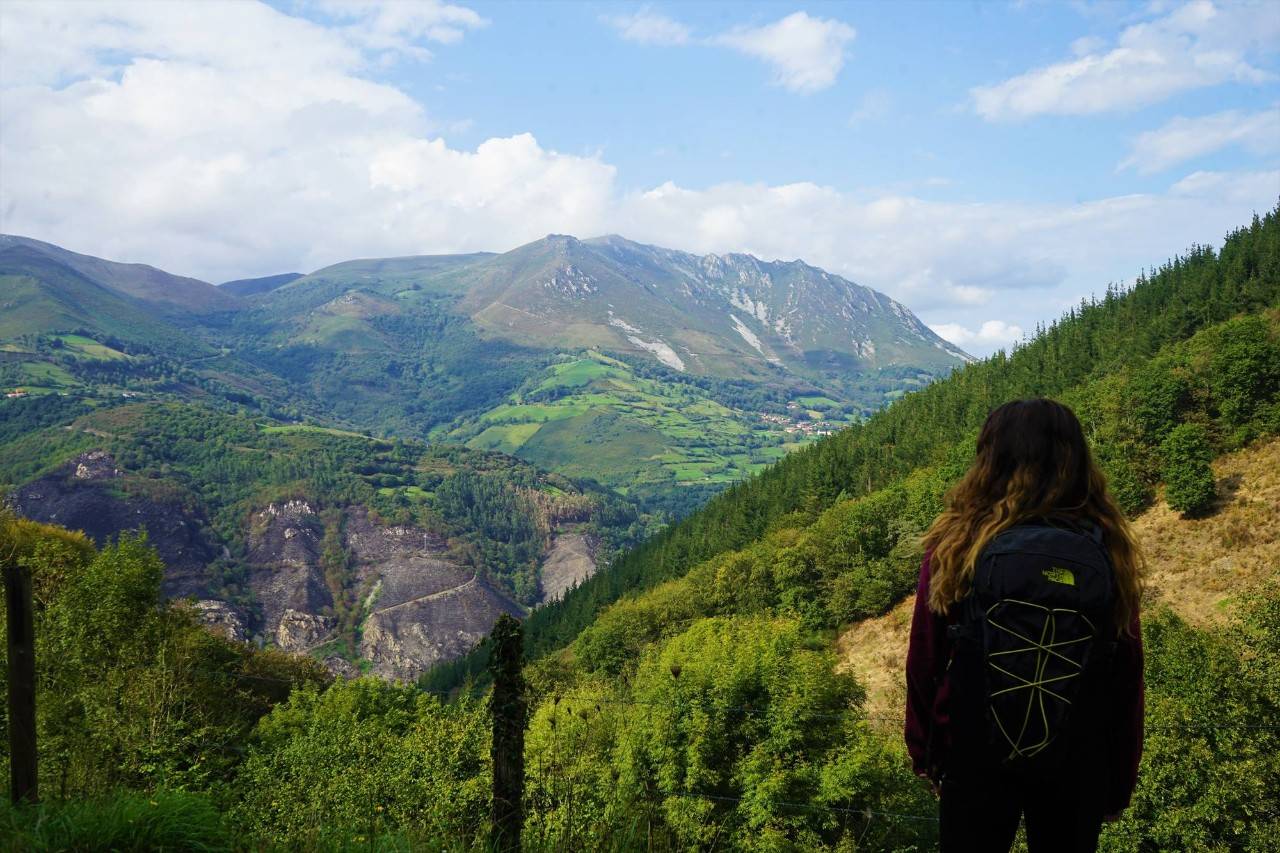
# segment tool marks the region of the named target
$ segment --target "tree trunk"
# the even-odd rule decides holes
[[[491,645],[489,667],[494,682],[491,695],[492,731],[491,753],[493,772],[491,812],[491,848],[496,851],[520,851],[523,820],[524,759],[524,736],[527,719],[527,710],[522,672],[523,662],[523,631],[521,623],[505,613],[496,623],[490,636]]]
[[[8,697],[10,764],[10,788],[12,801],[16,804],[24,802],[35,803],[38,799],[38,786],[36,740],[34,619],[31,574],[29,569],[10,561],[3,569],[7,613]]]

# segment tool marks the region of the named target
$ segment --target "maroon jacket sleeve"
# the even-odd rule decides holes
[[[1145,686],[1144,677],[1144,655],[1139,614],[1135,613],[1128,630],[1120,636],[1116,649],[1110,688],[1115,701],[1113,706],[1115,715],[1108,729],[1112,736],[1109,751],[1111,765],[1108,769],[1105,813],[1111,815],[1118,814],[1128,807],[1136,785],[1143,747]]]
[[[943,618],[931,612],[927,605],[930,577],[930,555],[926,554],[921,567],[916,596],[906,664],[907,695],[906,700],[905,739],[915,773],[922,775],[930,775],[936,772],[936,755],[931,755],[930,742],[933,731],[938,687],[946,668],[948,658],[946,624]]]

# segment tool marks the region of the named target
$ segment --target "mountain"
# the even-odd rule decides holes
[[[817,438],[869,415],[884,404],[949,372],[968,357],[932,333],[901,303],[801,262],[765,262],[747,255],[694,255],[609,236],[590,240],[552,235],[508,252],[360,259],[335,264],[303,276],[291,273],[212,285],[141,265],[114,263],[23,237],[0,237],[0,271],[13,295],[0,315],[0,384],[9,393],[125,394],[142,399],[217,400],[279,418],[313,421],[351,430],[467,443],[472,448],[507,452],[545,468],[598,481],[675,516],[686,513],[723,488]]]
[[[802,263],[763,262],[746,255],[697,256],[609,237],[586,241],[554,235],[505,253],[362,260],[335,265],[276,288],[236,317],[234,334],[251,343],[237,354],[325,400],[328,414],[350,424],[459,440],[478,448],[503,450],[550,469],[592,477],[680,514],[722,488],[816,437],[863,417],[904,392],[925,385],[967,359],[890,298]]]
[[[675,370],[731,377],[770,375],[780,366],[795,373],[819,376],[904,365],[924,370],[946,371],[968,358],[933,333],[905,307],[882,294],[800,262],[767,262],[742,254],[701,256],[637,243],[612,235],[583,242],[572,237],[554,235],[460,271],[469,282],[460,306],[480,325],[494,334],[524,343],[539,342],[648,355]]]
[[[145,264],[115,262],[77,253],[34,239],[10,235],[0,235],[0,252],[15,247],[22,246],[46,256],[120,295],[134,298],[162,313],[189,315],[236,309],[239,303],[235,297],[206,282],[192,278],[174,275]]]
[[[303,273],[285,273],[269,276],[234,280],[220,283],[217,287],[238,297],[246,297],[258,295],[269,292],[302,277]]]
[[[56,335],[80,331],[106,339],[131,342],[149,348],[170,349],[176,340],[187,337],[166,318],[137,297],[89,277],[52,254],[20,242],[0,242],[0,292],[4,301],[0,303],[0,339],[12,342],[24,337],[32,339],[41,334]],[[199,355],[207,354],[207,346],[192,340],[189,350]]]

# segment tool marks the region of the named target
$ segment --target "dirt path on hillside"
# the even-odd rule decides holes
[[[474,573],[471,578],[463,583],[453,587],[417,597],[380,609],[371,612],[368,617],[384,614],[412,604],[444,598],[458,593],[476,584],[479,576]]]

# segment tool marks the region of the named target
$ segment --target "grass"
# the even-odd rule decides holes
[[[381,487],[377,489],[378,494],[385,496],[392,496],[398,494],[402,494],[411,500],[420,501],[426,500],[432,497],[433,493],[427,491],[416,485],[411,485],[404,487]]]
[[[113,797],[97,800],[56,802],[16,807],[10,804],[7,796],[0,808],[0,835],[8,839],[7,848],[16,851],[228,851],[232,849],[230,836],[217,810],[206,797],[180,792],[123,792]]]
[[[808,409],[814,409],[823,410],[838,407],[840,404],[836,401],[824,396],[802,396],[795,398],[795,402]]]
[[[36,386],[54,389],[59,389],[73,387],[79,384],[75,378],[61,366],[42,361],[31,361],[18,364],[21,375],[21,380],[18,384],[33,393],[36,389],[27,386]]]
[[[513,455],[542,427],[542,422],[521,423],[491,426],[467,443],[471,448],[498,451]]]
[[[782,424],[760,422],[756,412],[731,409],[695,386],[638,377],[626,363],[590,351],[582,356],[551,365],[529,387],[447,435],[473,448],[505,452],[571,476],[588,476],[614,488],[643,487],[725,486],[754,473],[813,439],[786,433]],[[840,405],[826,396],[800,398],[814,410]],[[528,396],[550,393],[558,391],[558,399],[526,401]]]
[[[64,346],[81,356],[90,360],[107,361],[116,361],[129,360],[129,356],[124,353],[107,346],[89,337],[71,334],[63,334],[54,336],[63,342]]]

